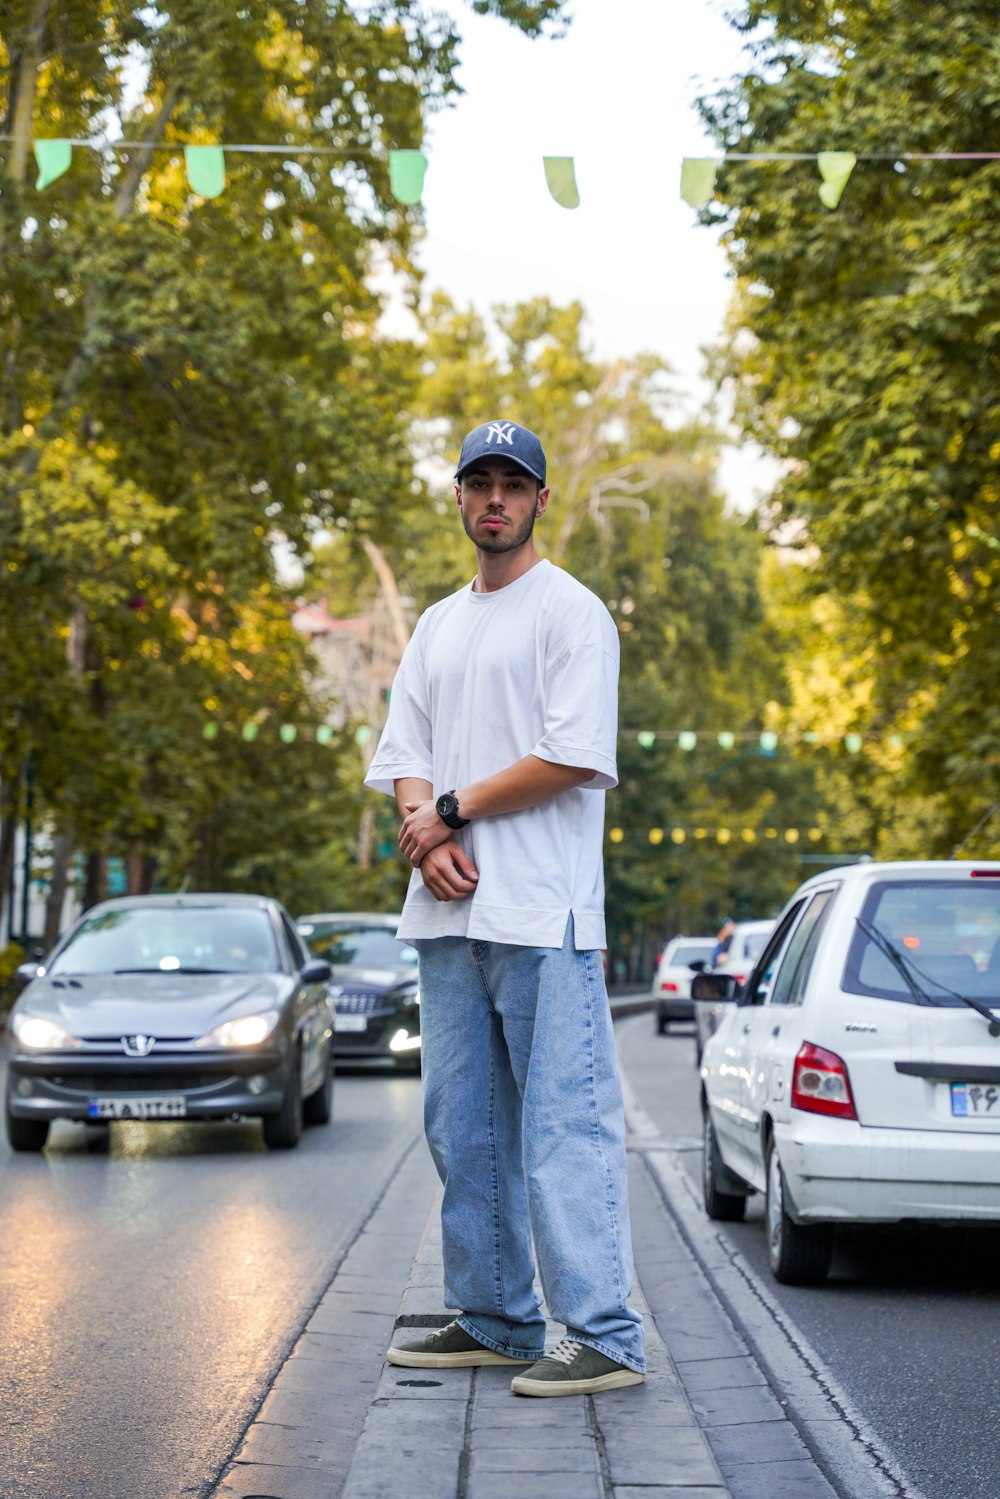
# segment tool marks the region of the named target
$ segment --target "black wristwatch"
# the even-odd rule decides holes
[[[453,790],[440,795],[436,802],[436,811],[440,818],[449,828],[457,830],[467,826],[470,820],[461,816],[459,810],[459,802]]]

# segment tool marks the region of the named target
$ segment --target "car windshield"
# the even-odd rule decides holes
[[[704,962],[713,950],[714,942],[710,940],[703,943],[682,945],[671,954],[669,960],[671,965],[682,966],[688,966],[695,962]]]
[[[890,881],[875,883],[868,892],[860,918],[878,930],[904,958],[918,986],[938,1004],[961,1005],[947,990],[979,999],[1000,1000],[1000,880],[956,880]],[[852,940],[845,971],[844,988],[849,992],[913,1003],[914,995],[888,956],[858,927]]]
[[[270,920],[264,910],[214,906],[172,906],[148,905],[98,911],[84,921],[47,969],[47,974],[104,974],[116,972],[276,972],[281,968]]]
[[[336,965],[375,967],[417,966],[418,958],[417,949],[396,939],[393,929],[383,926],[324,926],[320,924],[309,924],[299,928],[314,955]]]

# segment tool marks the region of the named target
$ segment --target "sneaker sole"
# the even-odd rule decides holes
[[[645,1378],[643,1374],[624,1368],[604,1375],[586,1379],[566,1380],[537,1380],[523,1374],[514,1378],[511,1385],[512,1393],[538,1397],[553,1397],[596,1393],[643,1383]]]
[[[399,1367],[444,1369],[518,1364],[523,1365],[526,1360],[507,1357],[484,1347],[481,1351],[441,1354],[407,1351],[397,1347],[390,1347],[387,1353],[387,1363]]]

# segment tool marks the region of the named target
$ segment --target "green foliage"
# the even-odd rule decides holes
[[[274,0],[266,6],[215,0],[170,0],[144,7],[121,0],[11,0],[0,13],[0,117],[15,139],[0,156],[0,780],[15,792],[30,758],[37,814],[87,854],[133,853],[164,883],[257,885],[280,893],[324,844],[332,770],[354,747],[276,742],[278,724],[311,725],[324,708],[309,685],[312,666],[274,587],[274,543],[304,549],[320,526],[392,530],[397,495],[413,482],[404,417],[415,385],[413,350],[376,334],[381,305],[368,280],[377,258],[409,277],[414,216],[390,195],[388,151],[421,144],[426,116],[456,93],[457,34],[449,22],[419,0]],[[183,144],[223,141],[315,147],[317,151],[229,155],[225,193],[208,203],[189,190]],[[104,154],[78,148],[71,169],[41,194],[34,187],[31,135],[102,138],[113,120],[133,147]],[[500,0],[490,9],[530,35],[557,23],[563,0]],[[238,731],[250,718],[270,730],[251,744]],[[221,725],[217,741],[200,737],[206,715]]]
[[[735,380],[745,428],[787,462],[772,518],[774,530],[818,550],[814,581],[864,622],[868,648],[877,655],[865,728],[908,735],[915,749],[896,770],[898,792],[939,799],[931,852],[947,855],[1000,796],[1000,738],[989,706],[1000,644],[1000,543],[997,539],[1000,400],[1000,164],[981,161],[903,161],[903,153],[988,150],[986,122],[995,117],[1000,96],[995,9],[976,0],[912,5],[900,0],[840,4],[753,0],[741,20],[753,47],[747,75],[702,109],[721,146],[734,151],[848,149],[882,158],[859,162],[835,213],[819,204],[814,163],[732,164],[719,173],[720,203],[704,214],[724,229],[739,287],[724,367]]]
[[[608,822],[623,829],[624,841],[607,845],[608,909],[612,943],[619,954],[635,951],[638,970],[668,930],[714,931],[725,913],[771,915],[802,876],[789,845],[716,843],[717,826],[814,826],[819,799],[808,762],[701,747],[692,755],[661,739],[648,751],[635,742],[638,731],[758,731],[765,727],[763,705],[786,697],[780,638],[766,618],[759,584],[763,542],[755,526],[727,514],[713,479],[718,437],[699,424],[677,424],[670,409],[665,365],[651,355],[604,364],[586,346],[583,308],[540,300],[495,310],[492,324],[438,294],[428,308],[417,428],[431,493],[405,496],[399,510],[405,526],[387,549],[401,590],[417,612],[469,580],[476,563],[455,509],[452,480],[462,438],[473,425],[496,416],[510,417],[539,431],[546,449],[551,493],[549,509],[534,531],[539,551],[580,578],[609,605],[621,638],[619,789],[609,797]],[[345,534],[317,558],[313,590],[336,597],[339,585],[356,606],[365,579]],[[712,840],[650,843],[649,829],[705,823]]]
[[[11,942],[0,948],[0,1014],[10,1008],[16,998],[20,987],[15,978],[16,970],[27,958],[27,954],[19,944]]]

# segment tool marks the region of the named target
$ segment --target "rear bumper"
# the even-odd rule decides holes
[[[694,1019],[694,1001],[689,997],[670,995],[661,995],[654,992],[654,996],[656,1003],[656,1014],[659,1019],[677,1021],[683,1020],[690,1021]]]
[[[775,1137],[796,1219],[804,1223],[822,1221],[889,1223],[913,1219],[928,1221],[1000,1221],[1000,1133],[899,1130],[865,1127],[855,1122],[798,1114],[790,1122],[775,1125]]]

